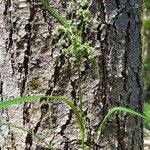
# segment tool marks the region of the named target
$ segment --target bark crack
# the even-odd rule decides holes
[[[20,94],[22,97],[24,93],[26,88],[26,83],[28,76],[29,60],[30,57],[32,52],[31,51],[32,31],[32,21],[33,21],[36,14],[34,6],[34,1],[26,1],[30,4],[30,8],[29,12],[30,16],[29,17],[28,22],[25,27],[25,30],[27,34],[26,35],[24,38],[25,38],[27,45],[26,49],[24,53],[23,67],[24,71],[23,79],[21,88],[20,93]],[[31,107],[31,103],[25,103],[23,109],[23,125],[25,125],[29,123],[30,123],[30,115],[29,111]],[[25,149],[28,150],[30,150],[32,145],[32,134],[30,133],[28,133],[26,137],[26,145]]]
[[[25,150],[31,150],[32,144],[33,142],[32,135],[29,131],[28,134],[27,134],[25,142],[26,144]]]
[[[13,150],[17,150],[16,146],[15,139],[13,131],[9,131],[8,135],[10,135],[11,145],[11,146]]]
[[[2,96],[3,92],[3,81],[0,81],[0,89],[1,101],[3,101],[3,94]]]
[[[127,26],[125,40],[125,46],[124,61],[124,72],[123,70],[122,74],[124,78],[124,90],[127,91],[128,89],[127,85],[128,81],[128,62],[130,47],[130,31],[129,33],[130,25],[130,21],[129,19]],[[128,16],[130,19],[130,13],[129,11]]]
[[[108,82],[109,78],[108,77],[108,72],[107,68],[108,68],[107,64],[107,60],[108,50],[109,52],[108,47],[107,38],[108,34],[106,29],[106,34],[103,40],[101,40],[101,55],[100,60],[101,64],[100,62],[102,72],[102,76],[101,89],[101,99],[104,107],[103,108],[103,114],[104,112],[103,116],[104,115],[107,108],[107,106],[108,98],[107,100],[108,94]]]
[[[5,3],[5,9],[3,13],[5,16],[9,13],[9,9],[11,6],[11,0],[6,0]]]
[[[61,134],[61,137],[62,135],[65,140],[63,143],[65,143],[64,146],[64,150],[68,150],[69,146],[68,147],[68,143],[70,143],[69,139],[68,138],[65,134],[65,130],[66,130],[68,125],[71,123],[72,117],[72,112],[70,109],[68,116],[68,118],[65,123],[61,126],[61,131],[57,134]]]
[[[100,12],[99,16],[100,20],[102,23],[106,23],[106,11],[105,4],[104,0],[101,0],[100,3]]]

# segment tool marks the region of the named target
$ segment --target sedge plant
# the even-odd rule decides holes
[[[82,143],[82,150],[86,149],[85,148],[84,139],[84,130],[85,130],[83,118],[81,116],[78,110],[74,104],[69,100],[65,98],[58,96],[46,96],[39,95],[35,96],[26,96],[10,99],[6,100],[2,102],[0,102],[0,110],[3,109],[5,109],[14,105],[19,104],[26,102],[29,102],[41,99],[42,98],[52,99],[53,100],[63,102],[72,110],[78,123],[78,126],[80,130],[80,135]],[[93,134],[93,141],[95,141],[98,135],[99,134],[100,134],[102,129],[108,118],[109,117],[114,113],[117,112],[123,112],[128,113],[134,116],[137,116],[149,121],[150,120],[146,117],[130,109],[123,107],[116,107],[109,109],[109,111],[108,112],[102,121],[101,120],[98,126]],[[42,142],[51,150],[52,148],[43,138],[22,127],[17,126],[10,123],[4,122],[1,121],[0,124],[15,128],[31,133],[32,135],[40,141]]]
[[[80,136],[82,145],[82,150],[85,150],[85,138],[84,140],[85,134],[85,130],[83,114],[83,107],[82,96],[81,81],[80,77],[81,69],[80,67],[82,58],[85,58],[89,60],[92,60],[91,54],[92,54],[93,49],[89,44],[82,41],[83,24],[87,23],[88,17],[88,8],[84,10],[80,9],[77,13],[79,15],[83,18],[80,29],[79,30],[73,25],[63,17],[54,9],[52,7],[49,3],[48,0],[41,0],[41,1],[43,5],[50,15],[52,15],[60,24],[61,25],[57,27],[57,30],[52,34],[56,34],[59,32],[63,32],[65,36],[64,35],[64,39],[66,36],[70,43],[70,44],[67,49],[64,49],[64,52],[68,54],[70,56],[75,58],[77,62],[78,83],[79,104],[79,111],[78,109],[71,101],[63,97],[59,96],[51,96],[53,95],[47,96],[40,95],[34,96],[25,96],[17,98],[9,99],[2,102],[0,102],[0,109],[4,109],[16,104],[20,104],[26,102],[28,102],[41,99],[42,98],[52,99],[53,100],[62,102],[66,104],[73,112],[77,121],[79,129],[80,129]],[[108,118],[109,117],[115,112],[125,112],[134,116],[140,117],[146,119],[148,119],[147,118],[140,114],[130,109],[123,107],[115,107],[110,109],[109,108],[108,112],[102,121],[99,122],[98,126],[94,131],[93,136],[92,134],[93,139],[91,140],[95,141],[96,140],[98,135],[101,133],[102,129],[106,122]],[[49,149],[52,149],[52,145],[51,147],[44,139],[33,133],[27,130],[22,127],[19,127],[6,122],[0,122],[3,125],[5,125],[25,131],[30,133],[36,138],[40,141],[44,143]],[[87,0],[83,0],[81,5],[87,5],[88,1]],[[73,5],[74,3],[75,9],[77,6],[77,1],[72,1]],[[61,42],[64,40],[60,41]]]

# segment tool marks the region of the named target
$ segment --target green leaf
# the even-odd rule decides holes
[[[144,0],[145,5],[146,4],[149,4],[150,2],[150,0]]]
[[[110,109],[102,121],[103,122],[100,122],[93,135],[93,140],[94,142],[97,137],[99,132],[100,135],[102,128],[107,120],[107,118],[113,114],[115,112],[123,112],[128,113],[132,115],[140,117],[148,120],[149,119],[139,113],[127,108],[123,107],[115,107],[111,109]]]
[[[150,20],[144,20],[143,22],[144,28],[145,30],[149,30],[150,28]]]
[[[150,70],[150,64],[146,63],[145,65],[144,63],[144,69],[146,70]]]
[[[144,120],[144,124],[145,128],[150,129],[150,104],[149,103],[145,103],[144,106],[144,116],[148,118],[148,120]]]
[[[39,96],[27,96],[15,98],[6,100],[2,102],[0,102],[0,109],[4,109],[9,107],[10,106],[17,104],[23,103],[24,102],[28,102],[39,99],[40,98],[46,98],[56,100],[62,102],[64,102],[67,106],[71,108],[75,115],[76,119],[77,120],[80,131],[80,134],[82,142],[82,149],[84,150],[84,125],[82,116],[80,114],[74,104],[72,104],[72,102],[65,98],[58,96],[43,96],[37,95]]]
[[[57,19],[57,21],[65,27],[69,29],[70,29],[70,26],[66,19],[59,14],[56,10],[52,8],[48,1],[49,0],[41,0],[41,1],[43,5],[49,13],[51,15],[56,19]]]

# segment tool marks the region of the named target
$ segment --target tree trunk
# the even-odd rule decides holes
[[[141,30],[141,22],[142,0],[115,0],[90,0],[89,4],[89,8],[91,15],[91,20],[97,20],[98,24],[90,28],[87,27],[84,32],[85,40],[90,42],[94,47],[94,58],[98,66],[99,74],[97,78],[92,72],[91,68],[87,61],[83,59],[81,67],[81,84],[83,95],[83,108],[86,131],[86,137],[85,142],[87,150],[91,148],[87,147],[91,140],[91,135],[98,124],[105,116],[109,108],[116,106],[124,106],[132,109],[138,112],[142,113],[143,101],[143,89],[141,73],[142,63]],[[58,43],[58,38],[53,38],[52,32],[56,26],[56,20],[47,14],[40,1],[34,0],[0,0],[0,7],[0,76],[1,80],[0,85],[0,91],[1,101],[14,97],[39,94],[50,95],[58,95],[70,99],[78,108],[79,100],[77,85],[78,79],[76,63],[74,60],[72,64],[68,63],[68,57],[61,52],[62,47]],[[25,128],[42,137],[56,150],[77,150],[81,149],[81,144],[79,130],[73,112],[63,103],[53,101],[41,100],[39,101],[17,105],[1,111],[1,119]],[[143,150],[143,138],[142,123],[141,119],[125,114],[116,113],[114,117],[108,119],[107,122],[95,144],[93,149],[112,150]],[[24,132],[21,130],[9,127],[1,126],[0,145],[2,150],[35,150],[43,150],[47,148],[44,144],[33,138],[32,134]],[[67,11],[69,1],[59,1],[51,0],[50,2],[61,13],[69,18]]]

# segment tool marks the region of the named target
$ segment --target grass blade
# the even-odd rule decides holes
[[[49,13],[51,15],[62,25],[67,28],[70,29],[70,26],[65,18],[60,15],[56,10],[52,8],[48,1],[49,0],[41,0],[41,1],[43,5]]]
[[[145,18],[143,22],[144,28],[145,30],[149,30],[150,28],[150,20],[146,19]]]
[[[102,129],[102,128],[107,120],[107,118],[113,114],[115,112],[123,112],[128,113],[132,115],[140,117],[145,119],[149,119],[139,113],[127,108],[123,107],[115,107],[111,109],[110,109],[108,113],[106,115],[101,123],[99,123],[99,124],[95,131],[93,135],[93,140],[94,142],[97,137],[99,132],[100,135],[99,131],[100,133]]]
[[[150,70],[150,63],[146,64],[144,64],[144,69],[146,70]]]
[[[59,96],[42,96],[39,95],[35,96],[27,96],[15,98],[9,99],[2,102],[0,102],[0,109],[4,109],[9,107],[10,106],[17,104],[23,103],[24,102],[28,102],[39,99],[40,98],[47,98],[63,102],[68,106],[71,108],[74,113],[77,120],[80,131],[80,134],[82,142],[82,149],[84,150],[84,126],[83,119],[82,117],[73,103],[67,99]]]
[[[41,137],[36,134],[35,134],[32,132],[28,130],[23,127],[18,126],[16,125],[12,125],[14,124],[4,122],[0,122],[0,124],[10,127],[16,128],[31,134],[37,139],[46,145],[49,149],[50,150],[52,150],[52,147],[49,145],[51,144],[49,144]]]
[[[147,120],[144,120],[144,127],[148,129],[150,129],[150,104],[148,103],[144,103],[144,116],[148,118]]]

